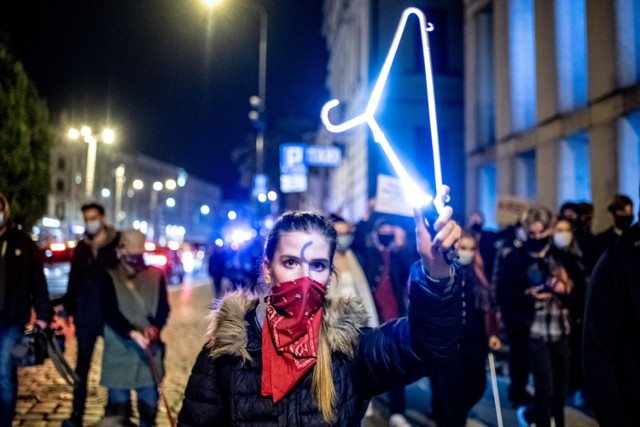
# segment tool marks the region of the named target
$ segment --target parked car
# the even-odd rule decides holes
[[[178,284],[183,281],[185,274],[184,267],[180,257],[178,251],[165,247],[156,247],[144,253],[145,263],[150,266],[154,266],[164,271],[165,277],[168,284]]]
[[[61,297],[65,294],[67,289],[73,249],[64,243],[51,243],[40,249],[43,257],[44,273],[46,278],[51,301]]]

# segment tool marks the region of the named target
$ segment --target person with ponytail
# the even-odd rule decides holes
[[[460,236],[460,227],[451,219],[452,211],[447,206],[434,226],[438,233],[431,239],[420,213],[416,214],[417,247],[422,259],[414,264],[411,274],[410,308],[407,316],[373,328],[368,327],[367,311],[361,300],[352,295],[327,296],[327,287],[331,281],[337,234],[330,219],[305,210],[286,212],[275,223],[266,241],[262,265],[262,282],[255,293],[241,290],[227,294],[212,315],[205,345],[198,356],[189,379],[178,421],[180,426],[359,426],[371,397],[433,373],[456,353],[462,320],[461,311],[461,286],[457,266],[447,264],[442,253],[455,244]]]

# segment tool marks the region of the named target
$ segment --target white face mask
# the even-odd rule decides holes
[[[556,247],[561,248],[559,249],[564,249],[568,248],[571,244],[573,239],[573,233],[569,231],[562,232],[558,232],[554,233],[553,237],[553,241]]]
[[[101,227],[101,221],[99,220],[93,220],[86,222],[86,230],[87,234],[92,235],[93,235],[97,234]]]
[[[459,264],[464,265],[469,265],[473,262],[474,254],[475,256],[475,251],[471,250],[459,250],[458,253],[458,260]]]
[[[341,251],[345,251],[349,248],[352,243],[354,238],[353,234],[348,234],[344,235],[338,235],[337,238],[337,249]]]

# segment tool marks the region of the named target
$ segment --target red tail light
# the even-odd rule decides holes
[[[66,245],[63,243],[52,243],[50,246],[51,251],[58,252],[66,250]]]

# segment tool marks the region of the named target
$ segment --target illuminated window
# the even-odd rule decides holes
[[[616,6],[616,41],[619,54],[617,56],[618,66],[617,66],[619,82],[622,87],[636,84],[640,79],[640,0],[615,0]]]
[[[523,198],[530,199],[535,199],[536,195],[536,181],[537,177],[536,170],[536,155],[535,150],[529,150],[531,151],[524,152],[518,155],[516,159],[516,195]]]
[[[478,171],[478,178],[479,210],[485,215],[485,227],[491,229],[497,229],[496,213],[497,197],[496,172],[496,167],[495,163],[490,163],[481,167]]]
[[[590,201],[591,199],[590,162],[589,157],[589,135],[585,132],[573,135],[563,140],[559,146],[558,179],[559,186],[558,190],[558,203],[559,205],[569,200]]]
[[[478,147],[481,147],[493,144],[495,140],[495,127],[494,62],[493,11],[492,7],[487,7],[476,14],[475,38],[476,48],[476,101],[475,106],[476,110]]]
[[[509,49],[512,125],[512,130],[519,131],[530,127],[536,122],[536,76],[534,19],[533,0],[512,0],[509,4]]]
[[[555,0],[556,24],[558,81],[558,106],[560,111],[567,111],[587,104],[587,60],[586,37],[586,16],[584,0]]]
[[[634,202],[634,206],[640,206],[640,201],[638,198],[638,187],[640,180],[640,111],[619,119],[618,125],[619,145],[618,160],[619,166],[618,171],[619,189],[620,193],[628,195]]]

